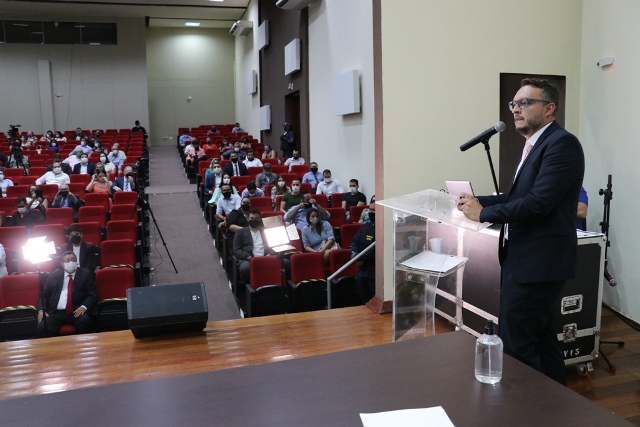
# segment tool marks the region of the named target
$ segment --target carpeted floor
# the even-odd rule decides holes
[[[201,282],[205,284],[209,314],[209,321],[233,319],[241,317],[230,289],[226,275],[220,264],[217,252],[214,247],[198,202],[195,184],[189,184],[175,147],[150,147],[150,186],[145,190],[149,197],[149,202],[160,232],[151,223],[151,266],[154,270],[151,276],[151,285],[157,285]],[[167,253],[168,249],[178,271],[176,273]],[[167,248],[163,245],[160,234],[164,237]]]

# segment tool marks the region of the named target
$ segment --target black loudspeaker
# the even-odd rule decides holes
[[[191,283],[131,288],[127,289],[127,307],[129,327],[136,338],[154,335],[169,332],[202,331],[206,326],[208,318],[208,310],[204,284],[200,283]]]

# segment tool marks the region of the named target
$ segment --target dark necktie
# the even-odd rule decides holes
[[[65,196],[62,200],[61,207],[68,207],[68,198],[66,197]]]
[[[234,171],[234,176],[239,176],[238,167],[237,163],[234,163],[234,167],[235,173]]]
[[[129,184],[129,182],[125,177],[124,190],[126,192],[130,191]]]
[[[73,279],[72,275],[68,275],[68,288],[67,295],[66,312],[70,314],[71,313],[73,312],[72,291],[73,283]]]

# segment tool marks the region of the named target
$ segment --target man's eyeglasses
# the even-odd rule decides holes
[[[516,106],[520,109],[525,109],[533,103],[536,102],[542,102],[546,104],[551,102],[546,100],[538,99],[526,98],[522,98],[518,100],[509,101],[508,104],[510,111],[514,110]]]

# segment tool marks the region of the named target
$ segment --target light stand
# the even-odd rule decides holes
[[[44,288],[45,282],[42,278],[42,273],[39,265],[43,262],[53,260],[48,255],[56,255],[56,250],[53,242],[45,242],[47,236],[40,236],[42,237],[31,238],[27,240],[27,244],[22,247],[24,259],[32,263],[37,265],[40,288],[40,302],[43,313],[44,331],[45,338],[48,335],[46,303],[44,296]]]

